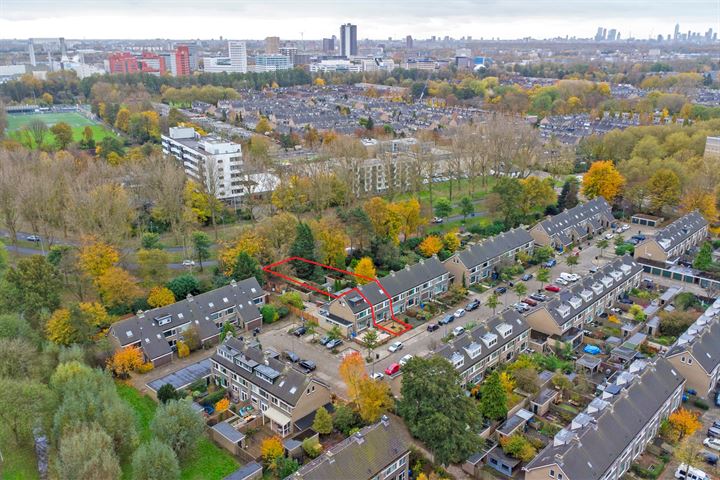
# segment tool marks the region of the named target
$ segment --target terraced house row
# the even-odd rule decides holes
[[[577,244],[601,232],[611,226],[614,220],[610,206],[603,197],[599,196],[589,201],[583,203],[540,222],[532,227],[529,231],[536,244],[546,246],[551,246],[558,249],[564,249],[573,244]]]
[[[662,263],[676,263],[679,257],[685,253],[691,248],[698,245],[704,241],[708,234],[708,221],[696,210],[676,220],[660,230],[653,236],[643,241],[636,246],[634,254],[635,258],[640,258]]]

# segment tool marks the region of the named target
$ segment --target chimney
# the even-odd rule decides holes
[[[237,285],[237,281],[236,283],[235,279],[232,279],[230,283],[230,284],[232,287],[236,287]]]
[[[139,318],[145,318],[144,311],[142,310],[138,310],[136,316]]]
[[[381,418],[381,422],[383,426],[387,428],[389,425],[389,418],[387,415],[383,415]]]
[[[188,303],[189,302],[193,302],[194,300],[194,298],[192,294],[188,293],[186,298],[187,298]]]

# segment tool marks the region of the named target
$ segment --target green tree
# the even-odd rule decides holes
[[[378,345],[378,335],[377,330],[373,329],[368,329],[364,336],[362,341],[363,345],[368,351],[368,357],[371,358],[373,352]]]
[[[498,372],[494,371],[483,383],[480,389],[481,398],[479,408],[483,417],[495,420],[501,420],[505,418],[508,410],[507,403],[507,395],[502,385]]]
[[[579,264],[579,260],[578,256],[571,254],[569,255],[568,255],[566,259],[566,263],[570,268],[571,272],[573,271],[573,267]]]
[[[260,310],[263,319],[263,323],[270,324],[278,320],[279,318],[279,314],[274,306],[267,304],[261,307]]]
[[[435,201],[434,210],[436,216],[442,218],[448,217],[452,211],[452,205],[450,201],[446,198],[441,197]]]
[[[353,409],[344,404],[337,404],[335,407],[335,411],[333,417],[333,426],[344,435],[347,436],[352,429],[357,427],[360,423],[359,417]]]
[[[469,197],[466,196],[460,199],[459,205],[461,213],[463,216],[463,220],[466,220],[468,216],[472,215],[475,211],[475,207],[472,201]]]
[[[334,325],[328,332],[328,337],[333,340],[339,339],[343,336],[342,335],[340,328],[338,325]]]
[[[113,449],[112,439],[97,425],[98,424],[81,426],[75,430],[64,432],[60,439],[56,465],[58,477],[62,479],[93,480],[100,478],[110,480],[120,478],[121,472],[118,459]]]
[[[520,202],[524,194],[524,190],[523,186],[518,179],[506,177],[500,177],[497,181],[492,190],[492,195],[488,201],[490,210],[496,213],[506,226],[513,227],[517,225],[520,221],[522,214]]]
[[[328,434],[332,432],[333,428],[333,420],[331,416],[328,412],[324,407],[320,407],[316,412],[312,427],[313,430],[321,434]]]
[[[681,193],[681,184],[680,179],[676,173],[672,170],[667,168],[663,168],[656,171],[650,178],[647,183],[647,189],[650,199],[650,205],[653,211],[657,213],[661,213],[665,207],[670,206],[678,205]]]
[[[712,267],[713,263],[712,255],[713,249],[711,242],[705,242],[701,247],[693,262],[693,267],[699,270],[706,271]]]
[[[163,247],[160,240],[160,235],[157,233],[151,232],[147,232],[142,234],[141,241],[141,247],[144,249],[162,249]]]
[[[212,245],[212,241],[207,234],[201,231],[196,231],[192,233],[191,240],[196,258],[198,261],[201,273],[203,270],[203,260],[208,259],[211,245]]]
[[[492,309],[494,316],[497,306],[498,308],[499,303],[499,299],[497,295],[498,294],[493,293],[487,298],[486,302],[486,306]]]
[[[606,238],[602,238],[597,242],[597,246],[600,250],[600,256],[603,256],[603,251],[609,246],[609,242]]]
[[[166,403],[170,400],[178,400],[178,393],[175,387],[171,384],[168,383],[161,386],[157,392],[157,396],[158,400],[162,403]]]
[[[169,269],[168,265],[171,260],[169,253],[163,250],[154,248],[150,249],[142,249],[137,252],[138,272],[140,277],[144,280],[147,285],[156,285],[164,283],[167,279],[169,275]]]
[[[166,444],[156,439],[151,439],[150,441],[141,445],[134,453],[132,459],[132,466],[133,478],[136,480],[175,480],[180,478],[180,466],[175,452]]]
[[[543,288],[544,284],[548,282],[550,277],[550,270],[546,268],[540,268],[537,272],[536,276],[537,280],[541,282],[541,288]]]
[[[480,440],[476,433],[480,428],[480,416],[473,400],[465,395],[458,372],[446,359],[437,356],[427,359],[414,357],[403,368],[403,378],[401,390],[401,399],[397,405],[397,411],[404,420],[413,436],[419,439],[433,452],[436,462],[444,465],[466,459],[475,449]]]
[[[554,255],[554,251],[552,247],[548,246],[536,246],[533,253],[532,260],[534,263],[538,264],[546,262],[551,259]]]
[[[0,377],[0,420],[12,433],[14,441],[18,445],[31,442],[33,427],[38,424],[47,426],[50,414],[54,405],[54,397],[46,385],[33,380],[18,378],[8,378]]]
[[[6,283],[4,290],[0,295],[3,301],[11,310],[16,311],[24,315],[35,328],[39,327],[40,319],[43,313],[47,314],[57,309],[60,304],[60,295],[62,283],[57,271],[43,256],[34,255],[27,257],[21,258],[15,267],[9,268],[4,279]]]
[[[526,285],[524,283],[518,282],[517,284],[516,282],[514,289],[516,294],[521,298],[526,294],[528,290]]]
[[[254,276],[261,285],[264,281],[263,272],[257,261],[245,251],[241,251],[237,256],[237,258],[232,270],[231,277],[237,281],[245,280]]]
[[[300,467],[300,465],[296,459],[282,456],[275,461],[275,471],[278,478],[286,478],[290,476],[297,471]]]
[[[173,279],[165,285],[173,292],[173,294],[178,301],[186,298],[189,293],[194,295],[200,293],[200,284],[196,277],[190,274],[183,274]]]
[[[311,228],[307,223],[299,222],[296,228],[296,237],[290,248],[289,256],[312,261],[316,261],[315,253],[316,249],[315,240]],[[311,279],[315,271],[314,264],[294,259],[291,263],[298,277],[305,279]]]
[[[235,326],[229,322],[225,322],[222,327],[220,339],[222,343],[228,335],[229,334],[235,337],[237,333]]]
[[[558,197],[558,210],[563,211],[577,206],[578,202],[579,183],[576,177],[570,177],[564,183],[560,194]]]
[[[73,134],[72,129],[68,123],[62,122],[58,122],[49,129],[53,133],[57,147],[61,150],[65,150],[70,143],[72,142],[73,138]]]
[[[194,411],[189,400],[171,400],[159,406],[150,426],[152,432],[159,440],[169,445],[181,460],[186,458],[194,452],[198,440],[204,432],[204,422],[200,415]]]

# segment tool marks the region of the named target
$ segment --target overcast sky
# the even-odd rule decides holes
[[[680,23],[681,31],[705,31],[709,28],[720,29],[720,0],[359,0],[192,0],[0,0],[0,38],[57,37],[78,38],[153,38],[191,39],[200,38],[262,39],[267,36],[279,36],[284,39],[317,39],[338,34],[339,24],[350,22],[358,25],[358,38],[400,38],[409,34],[416,38],[451,35],[456,38],[469,35],[475,38],[546,38],[561,36],[592,37],[599,26],[618,29],[624,39],[631,35],[638,38],[672,33],[675,23]]]

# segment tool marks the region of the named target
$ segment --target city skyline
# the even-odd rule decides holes
[[[320,40],[337,33],[339,25],[347,23],[358,25],[359,39],[403,39],[410,34],[416,39],[471,36],[475,39],[555,38],[562,37],[592,38],[599,24],[622,31],[624,40],[631,37],[642,39],[673,33],[676,22],[680,23],[682,31],[705,31],[720,24],[720,4],[714,1],[696,0],[685,2],[680,7],[676,2],[640,0],[629,4],[616,0],[603,3],[580,0],[569,5],[554,0],[497,2],[493,1],[451,0],[442,3],[397,1],[389,4],[374,0],[345,2],[341,5],[325,0],[316,0],[302,3],[283,0],[261,2],[252,0],[240,4],[222,0],[211,0],[200,5],[188,2],[170,3],[163,0],[150,0],[141,4],[136,1],[106,1],[99,5],[83,0],[72,0],[58,4],[49,0],[32,1],[4,0],[0,15],[0,39],[60,36],[71,38],[124,39],[167,38],[172,39],[223,38],[260,40],[273,34],[289,40],[307,39]],[[141,5],[145,13],[140,18],[134,14]]]

